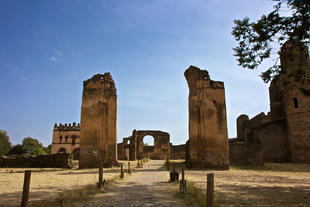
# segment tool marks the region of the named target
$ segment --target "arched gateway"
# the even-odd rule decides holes
[[[125,153],[125,149],[129,148],[129,159],[132,160],[140,159],[144,157],[149,157],[152,159],[165,159],[170,157],[170,137],[169,133],[157,130],[133,130],[132,136],[123,139],[123,143],[118,144],[119,157],[126,157]],[[154,137],[154,146],[151,146],[145,147],[143,142],[143,138],[148,135]]]

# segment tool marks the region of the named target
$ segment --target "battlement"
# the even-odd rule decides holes
[[[73,124],[69,123],[58,123],[60,124],[55,123],[54,127],[54,131],[80,131],[80,124],[75,122],[71,123]]]
[[[255,116],[249,120],[249,122],[248,126],[252,128],[253,127],[260,125],[267,122],[271,120],[271,117],[269,112],[267,115],[263,112],[261,112],[261,113]]]

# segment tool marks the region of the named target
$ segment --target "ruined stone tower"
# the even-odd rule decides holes
[[[280,59],[281,59],[282,80],[283,94],[284,111],[287,119],[288,137],[290,156],[290,160],[293,162],[306,162],[310,163],[310,92],[310,62],[308,48],[301,43],[293,40],[290,40],[283,45],[281,49]]]
[[[79,164],[80,168],[87,168],[98,167],[100,159],[102,161],[105,167],[109,167],[117,161],[117,98],[115,85],[110,73],[105,73],[104,75],[100,74],[96,74],[90,79],[83,82],[83,91],[81,113],[80,151],[80,162]]]
[[[201,70],[194,66],[190,66],[185,72],[184,74],[188,84],[189,90],[189,98],[188,96],[189,107],[189,166],[196,168],[206,168],[229,169],[229,151],[227,129],[226,110],[224,84],[225,83],[211,80],[207,70]]]

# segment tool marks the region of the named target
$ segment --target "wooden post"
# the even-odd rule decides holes
[[[187,192],[187,188],[185,178],[184,166],[182,166],[181,172],[182,176],[181,174],[182,177],[181,178],[179,190],[183,192],[183,193]]]
[[[166,169],[169,170],[169,158],[167,158],[166,161]]]
[[[98,190],[99,192],[103,192],[103,164],[101,160],[99,168],[99,175]]]
[[[129,161],[128,164],[128,174],[131,174],[130,163]]]
[[[121,165],[121,169],[120,178],[123,179],[124,178],[123,165],[122,163]]]
[[[28,206],[29,192],[30,184],[31,172],[30,170],[26,170],[24,176],[24,180],[23,191],[22,198],[21,207],[26,207]]]
[[[206,207],[214,207],[214,173],[210,173],[208,174],[207,175],[207,185],[206,202]]]

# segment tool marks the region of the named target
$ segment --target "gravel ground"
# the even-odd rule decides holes
[[[108,192],[100,195],[95,196],[95,198],[87,203],[79,204],[84,207],[115,206],[115,207],[152,206],[185,206],[184,201],[181,200],[173,196],[172,186],[168,182],[169,178],[169,174],[163,167],[164,161],[158,160],[153,160],[148,162],[144,168],[137,171],[127,178],[116,187],[112,189]]]

